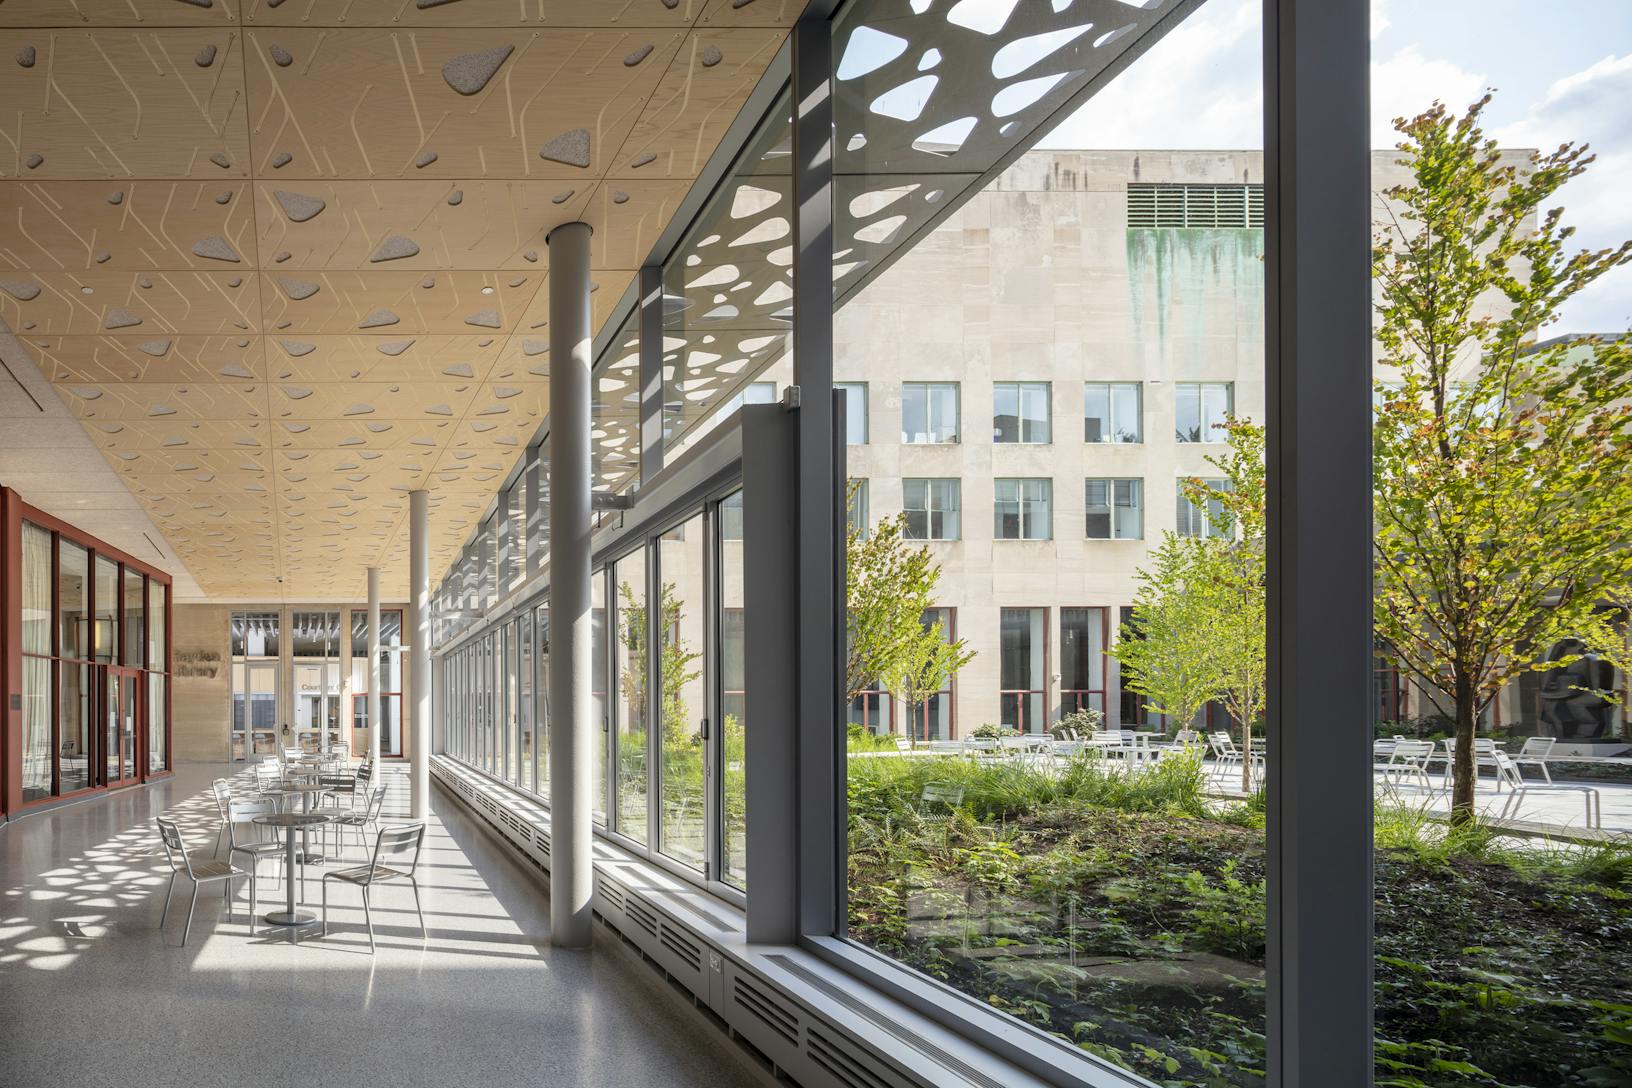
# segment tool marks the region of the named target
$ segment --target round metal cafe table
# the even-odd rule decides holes
[[[304,834],[309,828],[328,822],[330,817],[320,813],[306,812],[302,813],[279,813],[255,817],[253,822],[263,825],[284,828],[286,835],[286,911],[266,914],[263,919],[268,925],[296,927],[314,922],[318,919],[312,912],[297,910],[295,896],[296,867],[297,863],[295,837],[297,830]]]
[[[280,788],[266,791],[267,793],[282,796],[302,796],[302,814],[311,814],[322,794],[328,792],[332,788],[326,785],[312,783],[310,784],[288,784]],[[321,864],[326,860],[323,854],[310,852],[308,836],[303,831],[300,852],[296,858],[303,864]]]

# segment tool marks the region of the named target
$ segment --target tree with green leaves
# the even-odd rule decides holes
[[[905,536],[905,514],[881,519],[869,529],[852,520],[847,533],[847,630],[846,693],[851,700],[879,684],[914,707],[929,693],[942,688],[974,655],[962,640],[948,641],[938,623],[926,627],[923,616],[935,605],[934,592],[942,570],[925,545],[914,546]],[[849,498],[853,506],[856,497],[854,487]]]
[[[661,630],[670,634],[664,638],[660,655],[660,680],[663,738],[665,746],[683,742],[691,731],[683,695],[685,687],[702,674],[692,666],[704,655],[693,650],[678,634],[682,605],[673,583],[663,583],[660,595]],[[634,709],[643,723],[646,716],[647,667],[644,647],[647,629],[646,600],[637,594],[629,583],[625,581],[618,586],[622,602],[618,637],[626,652],[628,667],[620,677],[620,689],[626,705]]]
[[[901,700],[907,709],[909,725],[908,732],[915,747],[918,733],[910,724],[927,698],[946,687],[959,670],[976,656],[961,639],[952,640],[939,619],[927,624],[923,623],[920,611],[920,635],[903,640],[897,657],[885,664],[879,680],[886,691],[893,697]]]
[[[1372,269],[1378,286],[1376,338],[1394,381],[1380,381],[1374,437],[1375,613],[1378,637],[1391,657],[1453,721],[1458,749],[1452,770],[1452,820],[1473,820],[1475,770],[1471,749],[1479,714],[1511,680],[1538,665],[1549,646],[1588,627],[1597,600],[1632,579],[1632,550],[1623,546],[1632,517],[1632,436],[1627,429],[1632,392],[1632,341],[1594,343],[1584,362],[1565,345],[1536,342],[1567,301],[1610,270],[1632,259],[1632,242],[1612,249],[1571,252],[1562,208],[1541,208],[1594,161],[1585,146],[1568,143],[1515,164],[1479,127],[1488,94],[1458,118],[1438,103],[1416,117],[1395,120],[1409,181],[1384,191],[1392,218],[1376,240]]]
[[[1192,480],[1186,484],[1187,497],[1194,503],[1212,502],[1216,535],[1198,542],[1197,576],[1193,582],[1210,636],[1208,651],[1220,701],[1241,732],[1243,790],[1252,790],[1251,744],[1254,726],[1267,707],[1267,516],[1263,426],[1244,419],[1231,419],[1227,425],[1227,452],[1206,459],[1224,478],[1223,488]]]
[[[1187,728],[1201,708],[1219,695],[1218,674],[1213,660],[1210,604],[1198,590],[1205,577],[1205,556],[1202,541],[1165,532],[1161,544],[1151,551],[1149,567],[1140,569],[1130,621],[1123,628],[1111,653],[1121,665],[1122,686],[1143,696],[1149,709],[1168,716],[1180,728]]]

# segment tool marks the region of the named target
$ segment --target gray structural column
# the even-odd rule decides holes
[[[381,677],[379,660],[380,636],[379,569],[371,566],[367,571],[367,645],[368,663],[366,708],[369,727],[368,759],[375,767],[377,776],[381,747],[381,735],[383,723],[381,716]]]
[[[599,739],[599,723],[592,719],[591,511],[590,438],[592,334],[589,273],[591,228],[580,221],[557,226],[546,238],[549,246],[550,452],[549,509],[550,538],[549,595],[551,635],[549,688],[551,715],[551,940],[556,947],[588,948],[592,938],[592,746]]]
[[[792,35],[793,351],[794,379],[801,392],[797,434],[799,803],[799,920],[801,933],[826,936],[842,928],[837,887],[845,868],[840,837],[843,827],[843,709],[840,666],[844,634],[843,443],[835,430],[832,353],[832,196],[833,132],[831,28],[828,19],[807,14],[796,24]]]
[[[410,816],[415,820],[427,819],[429,806],[429,769],[431,722],[431,669],[429,611],[428,491],[416,490],[410,493],[409,617],[411,626],[410,663],[412,722]]]
[[[1373,1082],[1371,672],[1371,402],[1368,0],[1266,0],[1264,38],[1266,137],[1266,363],[1268,543],[1267,884],[1267,1079],[1271,1088],[1364,1088]]]

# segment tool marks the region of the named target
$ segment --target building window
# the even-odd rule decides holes
[[[1051,499],[1052,481],[1048,479],[999,479],[994,482],[994,538],[1002,540],[1046,540],[1051,538]]]
[[[755,381],[750,383],[727,401],[720,414],[721,418],[726,417],[740,409],[744,405],[774,404],[777,399],[776,381]]]
[[[1089,479],[1085,481],[1085,535],[1087,539],[1126,539],[1135,540],[1143,538],[1142,479]]]
[[[1084,384],[1084,411],[1085,441],[1093,443],[1105,442],[1128,443],[1142,443],[1142,423],[1141,384],[1137,382],[1089,382]]]
[[[860,538],[864,538],[868,535],[869,519],[869,481],[864,478],[853,478],[850,482],[850,490],[847,506],[847,524],[850,531]]]
[[[862,445],[869,443],[869,425],[868,412],[869,408],[868,385],[864,382],[834,382],[834,388],[845,395],[846,443],[852,445]]]
[[[1000,719],[1002,724],[1023,732],[1039,733],[1046,730],[1048,722],[1045,708],[1047,696],[1047,608],[1003,608],[1000,613]]]
[[[959,441],[959,384],[952,382],[931,383],[919,382],[908,382],[903,384],[902,401],[902,442],[909,444],[954,443]]]
[[[1150,716],[1142,694],[1129,688],[1122,682],[1119,668],[1117,685],[1119,713],[1116,724],[1124,728],[1146,725]],[[1120,606],[1118,614],[1117,642],[1141,637],[1133,621],[1134,609],[1130,606]]]
[[[1222,501],[1217,496],[1208,496],[1202,504],[1194,503],[1186,492],[1186,487],[1191,481],[1177,481],[1176,516],[1176,532],[1178,536],[1223,538],[1229,535]],[[1211,479],[1198,482],[1216,491],[1229,489],[1229,481],[1224,479]]]
[[[1262,228],[1264,224],[1264,200],[1262,184],[1130,183],[1127,189],[1128,226],[1133,229],[1168,228]]]
[[[1061,608],[1060,613],[1060,693],[1059,714],[1063,716],[1085,710],[1106,711],[1106,675],[1105,646],[1107,609],[1100,607],[1079,608]]]
[[[743,501],[741,490],[734,492],[720,502],[719,511],[722,541],[741,541],[743,537]]]
[[[865,690],[854,693],[850,701],[847,717],[848,724],[862,727],[865,731],[877,735],[885,735],[893,732],[893,701],[876,681],[872,686]]]
[[[906,520],[904,537],[914,540],[957,540],[960,536],[961,481],[957,479],[909,479],[903,480],[903,508]]]
[[[1228,437],[1224,426],[1233,412],[1233,384],[1226,382],[1206,383],[1177,383],[1175,392],[1176,440],[1183,443],[1224,442]]]
[[[994,385],[993,442],[1001,443],[1045,444],[1051,442],[1051,419],[1050,384],[1046,382],[999,382]]]

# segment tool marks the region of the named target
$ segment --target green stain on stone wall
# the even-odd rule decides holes
[[[1263,231],[1255,228],[1135,228],[1127,230],[1126,256],[1134,339],[1153,353],[1146,358],[1205,363],[1208,341],[1232,334],[1237,342],[1262,343],[1264,290]]]

